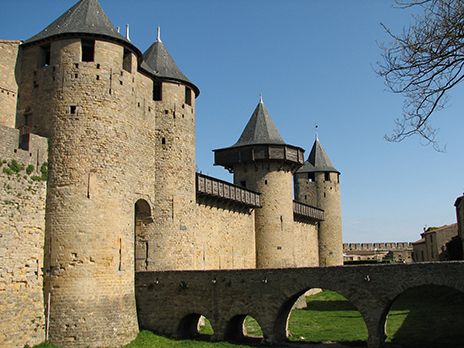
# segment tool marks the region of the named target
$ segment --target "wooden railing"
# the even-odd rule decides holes
[[[310,206],[296,201],[293,201],[293,209],[294,215],[297,215],[309,218],[320,221],[324,221],[324,211],[321,209]]]
[[[196,174],[197,194],[206,195],[233,202],[237,202],[248,206],[257,207],[261,207],[261,202],[260,193],[255,192],[239,186],[214,178],[198,173]]]

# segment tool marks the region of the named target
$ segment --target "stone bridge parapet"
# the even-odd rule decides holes
[[[385,321],[391,305],[396,298],[407,289],[424,285],[432,285],[447,286],[464,292],[464,263],[460,262],[366,265],[306,268],[190,271],[140,272],[136,274],[136,290],[139,327],[176,338],[187,338],[197,332],[197,323],[200,315],[206,316],[210,321],[214,331],[213,340],[227,340],[236,338],[242,335],[242,323],[247,314],[253,316],[261,326],[265,341],[271,344],[277,344],[286,340],[287,319],[295,301],[310,288],[321,288],[335,291],[349,300],[360,312],[366,324],[368,332],[368,347],[382,347],[385,341]]]

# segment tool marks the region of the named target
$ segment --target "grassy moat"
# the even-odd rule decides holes
[[[386,328],[387,334],[387,342],[393,346],[407,348],[422,348],[443,347],[464,348],[464,294],[449,288],[434,286],[423,286],[406,291],[394,302],[388,315]],[[349,347],[366,347],[367,329],[360,314],[352,304],[339,294],[329,291],[325,291],[307,298],[308,308],[300,310],[296,309],[292,311],[288,326],[290,331],[289,346],[297,346],[296,342],[307,343],[337,342]],[[173,347],[180,348],[215,348],[248,347],[244,341],[241,345],[224,342],[215,342],[183,340],[172,340],[143,330],[134,341],[124,347],[129,348]],[[251,337],[258,337],[263,335],[257,322],[251,317],[247,317],[245,324],[247,334]],[[200,333],[204,335],[213,334],[209,322],[205,319],[205,325],[200,327]],[[35,348],[59,348],[47,343],[43,343]],[[298,346],[311,346],[306,344],[298,344]]]

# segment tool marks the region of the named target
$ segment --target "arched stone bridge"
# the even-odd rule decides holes
[[[200,315],[206,316],[210,321],[214,331],[213,339],[226,340],[241,337],[243,319],[250,314],[260,325],[266,341],[272,344],[277,344],[286,340],[287,318],[296,300],[310,288],[321,288],[335,291],[349,300],[360,312],[366,324],[368,332],[368,347],[382,347],[385,341],[385,321],[391,305],[398,295],[410,288],[430,284],[452,287],[464,293],[464,263],[460,262],[369,265],[287,269],[212,270],[208,271],[186,271],[140,272],[136,274],[136,294],[139,328],[178,338],[187,338],[197,331],[197,323]]]

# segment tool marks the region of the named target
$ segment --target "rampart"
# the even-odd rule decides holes
[[[383,243],[343,243],[343,250],[361,250],[372,251],[376,249],[379,250],[401,250],[405,249],[412,248],[411,242],[389,242]]]
[[[9,347],[40,344],[45,338],[45,328],[42,269],[43,265],[45,220],[46,181],[42,180],[42,174],[40,169],[47,160],[47,139],[34,135],[30,135],[29,151],[23,150],[18,147],[20,139],[19,130],[0,126],[0,194],[0,311],[2,318],[0,322],[0,347]],[[14,159],[21,167],[12,165]]]

